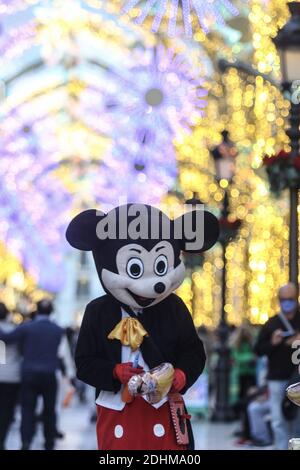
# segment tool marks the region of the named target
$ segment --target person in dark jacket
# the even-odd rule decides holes
[[[297,372],[297,365],[292,362],[292,355],[294,350],[292,346],[295,341],[300,339],[300,316],[297,298],[297,289],[294,284],[290,283],[280,288],[279,295],[280,310],[279,314],[269,319],[260,331],[255,348],[255,352],[260,356],[268,356],[268,382],[270,395],[272,427],[275,440],[275,447],[279,450],[287,449],[289,437],[300,436],[300,417],[299,412],[293,422],[288,422],[285,418],[282,411],[282,401],[284,397],[286,388],[294,374]]]
[[[173,231],[163,237],[162,223],[176,225],[167,216],[157,209],[141,204],[129,204],[112,210],[106,215],[93,210],[85,211],[74,218],[67,230],[67,239],[74,248],[92,251],[101,282],[107,294],[91,302],[86,309],[80,331],[75,357],[78,378],[96,388],[96,401],[98,413],[97,429],[98,447],[102,450],[183,450],[187,448],[189,430],[189,447],[194,447],[191,428],[181,395],[197,380],[205,365],[205,353],[189,312],[182,300],[171,292],[179,286],[184,278],[184,266],[179,256],[181,250],[200,252],[210,248],[218,238],[218,221],[213,215],[204,211],[193,211],[182,216],[178,222],[188,221],[204,235],[203,245],[196,247],[185,239],[186,230],[181,232],[181,238],[176,239]],[[153,403],[147,396],[129,395],[128,382],[133,376],[158,366],[163,367],[173,368],[168,387],[176,397],[176,404],[166,393]],[[109,237],[103,240],[99,236],[99,224],[109,225],[111,220],[116,221],[118,233],[127,233],[126,237]],[[139,237],[127,228],[142,227],[143,236]]]
[[[21,357],[17,345],[10,345],[5,347],[5,354],[4,361],[2,361],[0,356],[0,450],[5,450],[5,443],[9,430],[14,418],[14,412],[17,404],[19,393],[21,377],[20,371]],[[10,313],[5,304],[0,302],[0,329],[7,333],[15,330],[16,326],[10,320]]]
[[[37,303],[37,314],[34,320],[23,324],[10,333],[5,333],[0,330],[0,339],[4,340],[7,344],[14,343],[18,343],[20,347],[23,358],[21,369],[22,384],[21,387],[21,402],[22,418],[21,427],[22,449],[27,451],[30,447],[34,434],[35,426],[35,412],[38,397],[42,395],[44,407],[43,417],[45,444],[45,449],[50,450],[54,449],[55,439],[55,425],[56,421],[55,408],[57,385],[55,372],[59,369],[60,365],[58,354],[58,350],[64,333],[63,329],[50,320],[49,317],[53,310],[52,303],[45,299]]]

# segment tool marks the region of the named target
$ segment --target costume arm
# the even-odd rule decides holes
[[[179,328],[178,353],[175,367],[180,369],[185,373],[186,379],[185,387],[181,391],[181,393],[185,393],[187,389],[191,387],[201,374],[204,368],[206,360],[206,356],[202,342],[197,333],[191,316],[186,306],[182,300],[178,298],[178,305],[176,314],[179,322]]]
[[[93,327],[91,320],[93,314],[96,315],[88,305],[85,312],[82,323],[75,352],[75,361],[77,369],[77,377],[84,382],[98,389],[116,392],[120,389],[120,382],[114,378],[113,371],[116,364],[99,354],[99,347],[96,346],[100,339],[99,331],[97,336],[97,333]]]

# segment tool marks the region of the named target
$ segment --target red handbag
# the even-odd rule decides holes
[[[189,440],[187,424],[187,420],[191,418],[186,412],[184,401],[180,393],[169,393],[168,398],[174,430],[175,430],[177,444],[182,445],[189,445]]]

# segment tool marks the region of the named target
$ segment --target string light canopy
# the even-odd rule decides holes
[[[135,20],[137,24],[142,24],[151,13],[154,17],[151,30],[156,33],[159,29],[164,18],[167,18],[168,24],[168,35],[172,37],[176,35],[176,30],[179,18],[181,17],[183,22],[185,35],[192,38],[193,32],[193,16],[196,16],[202,30],[207,33],[211,30],[214,25],[221,26],[225,25],[224,15],[238,16],[239,11],[230,0],[140,0],[127,0],[123,8],[123,13],[132,13],[133,9],[139,8],[139,13]]]

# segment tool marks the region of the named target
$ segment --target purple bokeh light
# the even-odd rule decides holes
[[[160,45],[156,49],[143,50],[139,49],[133,53],[134,63],[138,64],[124,70],[124,74],[118,77],[118,87],[113,106],[107,112],[117,117],[122,126],[138,129],[142,124],[144,129],[147,129],[153,140],[159,139],[159,135],[163,135],[165,139],[170,142],[183,131],[187,132],[203,117],[207,103],[206,98],[207,92],[204,87],[204,80],[200,75],[199,68],[183,54],[175,54],[172,50]]]
[[[37,129],[42,121],[33,119],[32,123],[23,120],[21,114],[14,111],[1,122],[1,148],[0,171],[1,189],[0,202],[1,226],[0,237],[4,242],[10,252],[17,256],[25,268],[38,283],[40,287],[50,291],[59,291],[64,279],[64,271],[62,267],[63,245],[65,223],[71,204],[72,196],[66,190],[60,180],[49,174],[38,177],[46,163],[52,161],[54,153],[46,151],[45,147],[38,137]],[[49,134],[49,138],[55,142],[54,135]]]

